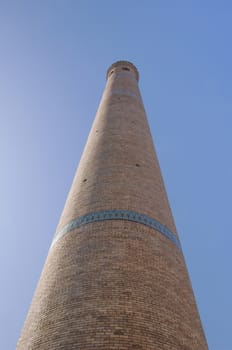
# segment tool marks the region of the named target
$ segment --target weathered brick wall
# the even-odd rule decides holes
[[[207,347],[182,253],[172,241],[159,231],[144,224],[123,219],[93,222],[71,229],[60,237],[60,231],[78,217],[91,213],[113,209],[140,213],[152,218],[172,231],[173,236],[178,237],[168,202],[159,167],[137,83],[138,75],[136,68],[128,62],[117,62],[108,70],[107,83],[99,108],[57,229],[57,239],[50,250],[18,344],[17,350],[38,349],[64,350],[75,349],[85,350],[136,349],[205,350]]]

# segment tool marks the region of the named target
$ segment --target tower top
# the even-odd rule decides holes
[[[118,61],[114,63],[108,68],[106,78],[108,79],[112,73],[113,74],[115,72],[126,71],[130,72],[129,71],[133,72],[135,76],[137,81],[139,81],[139,73],[137,69],[134,64],[128,61]]]

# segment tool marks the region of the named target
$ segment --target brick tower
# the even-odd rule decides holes
[[[207,346],[193,294],[176,229],[169,205],[138,86],[138,72],[134,65],[124,60],[112,65],[107,72],[107,84],[76,174],[72,185],[38,285],[17,347],[18,350],[130,350],[206,350]]]

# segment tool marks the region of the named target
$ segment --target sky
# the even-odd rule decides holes
[[[115,61],[124,59],[134,62],[140,73],[140,88],[159,159],[164,179],[206,336],[210,350],[232,350],[231,325],[232,302],[231,257],[232,236],[231,231],[232,166],[231,161],[232,137],[232,72],[231,68],[232,56],[231,40],[232,34],[232,1],[184,0],[145,0],[141,1],[85,0],[0,0],[0,159],[1,163],[0,182],[0,244],[1,248],[0,261],[0,349],[9,350],[14,349],[21,330],[76,169],[105,85],[106,70]]]

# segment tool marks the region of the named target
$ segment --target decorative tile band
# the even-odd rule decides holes
[[[69,232],[84,225],[95,222],[99,222],[109,220],[122,220],[135,222],[149,227],[159,232],[175,244],[177,248],[181,251],[181,246],[179,241],[177,237],[165,226],[156,220],[146,215],[138,213],[133,211],[123,210],[103,210],[105,211],[100,211],[92,213],[89,213],[83,216],[77,218],[72,221],[65,226],[62,230],[58,232],[53,241],[51,247],[62,237]]]

